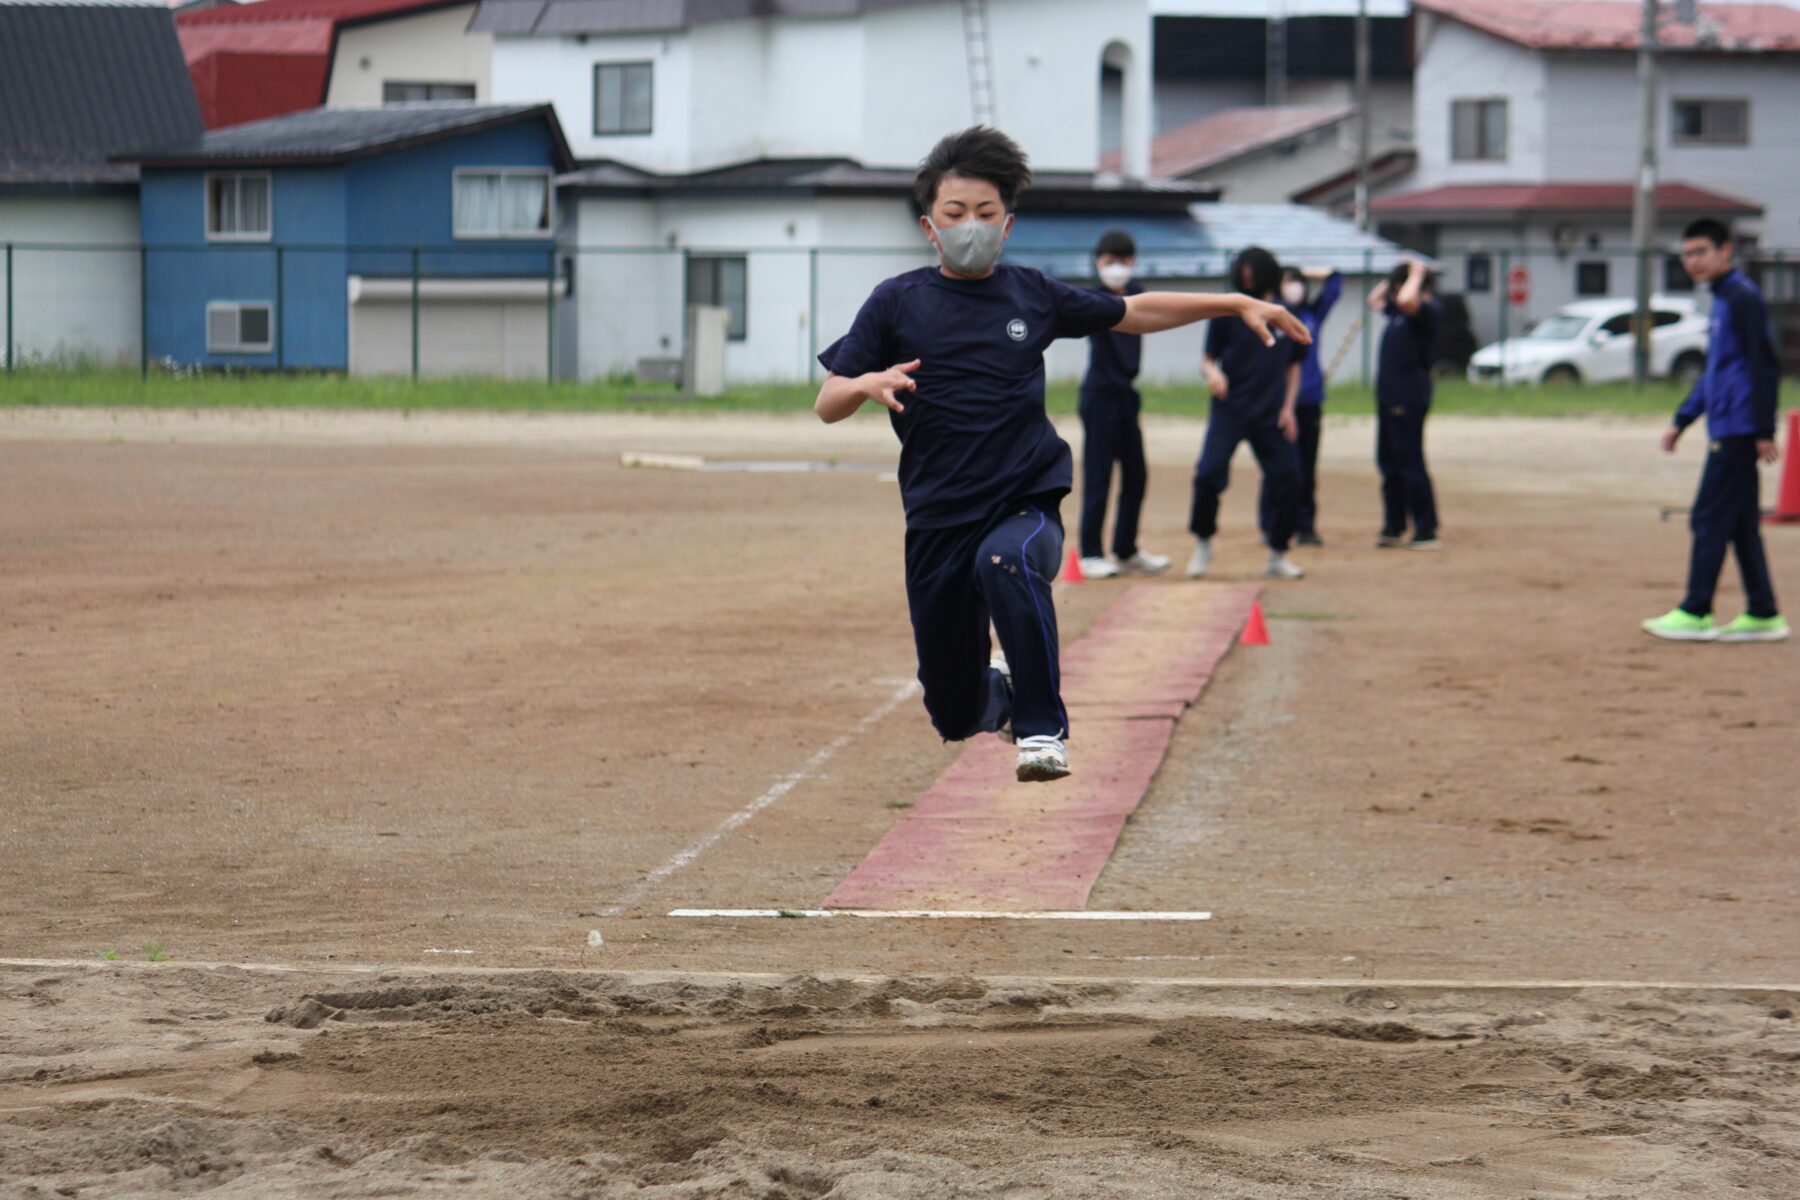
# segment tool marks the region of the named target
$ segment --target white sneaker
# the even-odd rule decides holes
[[[1273,579],[1296,580],[1304,577],[1304,572],[1301,567],[1291,561],[1284,552],[1271,551],[1264,573],[1266,577]]]
[[[1032,735],[1019,739],[1016,777],[1019,782],[1051,781],[1068,776],[1071,772],[1066,748],[1061,738],[1050,735]]]
[[[1212,558],[1212,549],[1209,539],[1196,537],[1196,544],[1187,564],[1187,574],[1189,578],[1202,578],[1207,574]]]
[[[1171,566],[1172,558],[1140,550],[1120,562],[1119,566],[1123,572],[1147,575],[1156,575],[1165,571]]]
[[[1114,577],[1121,573],[1119,565],[1107,557],[1079,558],[1079,564],[1083,577],[1087,579],[1102,579]]]

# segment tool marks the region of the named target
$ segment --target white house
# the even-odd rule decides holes
[[[493,35],[492,84],[497,101],[553,101],[578,159],[612,159],[661,174],[691,173],[764,158],[847,158],[870,165],[910,165],[943,133],[985,119],[1027,145],[1041,170],[1095,171],[1102,144],[1102,77],[1107,67],[1117,72],[1126,175],[1143,176],[1148,164],[1151,27],[1147,0],[805,0],[645,0],[607,4],[579,0],[482,0],[470,29]]]
[[[1629,226],[1638,153],[1635,60],[1641,6],[1617,0],[1415,0],[1417,60],[1415,83],[1416,168],[1405,189],[1381,198],[1372,207],[1384,233],[1439,256],[1447,264],[1446,290],[1466,293],[1477,332],[1484,339],[1579,297],[1630,294],[1636,284]],[[1659,238],[1670,247],[1686,222],[1701,214],[1721,217],[1745,240],[1771,248],[1800,248],[1800,148],[1789,119],[1800,109],[1800,12],[1780,5],[1702,2],[1696,25],[1664,24],[1658,108]],[[1505,278],[1522,261],[1527,273],[1528,304],[1508,309]],[[1671,259],[1658,272],[1657,287],[1692,287]]]
[[[467,29],[477,8],[473,0],[337,18],[324,103],[331,108],[432,100],[489,101],[492,97],[490,78],[492,35]]]
[[[558,342],[578,357],[559,362],[560,373],[584,379],[642,372],[648,361],[682,354],[686,304],[718,305],[731,311],[725,366],[728,379],[739,382],[816,378],[815,355],[845,330],[876,282],[936,260],[919,229],[911,197],[912,168],[868,168],[847,159],[765,159],[712,171],[664,176],[615,163],[593,164],[559,178],[566,272],[573,283]],[[1058,229],[1056,249],[1072,250],[1078,273],[1096,236],[1093,225],[1128,227],[1140,219],[1192,224],[1188,205],[1213,193],[1182,183],[1122,187],[1086,173],[1045,171],[1021,199],[1020,228]],[[1078,213],[1086,224],[1071,231],[1057,222]]]
[[[1178,212],[1211,192],[1196,185],[1148,186],[1141,181],[1148,163],[1150,17],[1144,0],[716,0],[647,0],[606,5],[577,0],[481,0],[470,29],[493,37],[491,84],[496,100],[547,99],[555,105],[582,168],[561,178],[562,235],[572,296],[559,330],[565,374],[583,378],[635,372],[683,352],[685,306],[712,303],[732,311],[725,372],[734,381],[806,378],[817,372],[813,356],[844,328],[876,281],[929,260],[910,200],[913,166],[941,135],[986,119],[1023,144],[1040,179],[1027,202],[1039,209]],[[1125,177],[1098,174],[1102,145],[1127,144]]]
[[[136,364],[141,348],[138,168],[109,161],[113,154],[195,137],[201,130],[200,116],[169,10],[141,5],[0,3],[0,181],[0,364]]]

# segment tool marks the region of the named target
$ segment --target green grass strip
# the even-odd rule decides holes
[[[737,386],[715,398],[684,398],[674,386],[617,378],[581,383],[479,379],[427,379],[417,383],[394,377],[354,377],[333,373],[153,373],[142,379],[136,371],[90,370],[62,371],[32,368],[0,374],[0,406],[109,407],[175,409],[238,408],[297,408],[408,411],[558,412],[805,412],[817,394],[814,383]],[[1672,413],[1684,394],[1679,387],[1661,380],[1639,391],[1626,384],[1567,387],[1490,387],[1450,378],[1437,384],[1435,412],[1481,416],[1564,417],[1601,415],[1660,416]],[[1150,385],[1143,388],[1143,412],[1204,418],[1209,404],[1199,382],[1189,386]],[[1327,413],[1343,415],[1372,413],[1373,393],[1365,386],[1339,385],[1330,390]],[[1073,382],[1051,383],[1045,399],[1052,415],[1075,414],[1078,390]]]

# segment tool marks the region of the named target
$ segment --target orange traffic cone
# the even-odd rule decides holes
[[[1080,583],[1085,582],[1085,576],[1080,565],[1079,553],[1077,549],[1071,548],[1061,577],[1062,581],[1069,583]]]
[[[1775,508],[1765,519],[1770,522],[1785,523],[1800,523],[1800,410],[1792,410],[1789,415],[1782,476]]]
[[[1241,645],[1270,645],[1270,640],[1263,612],[1259,601],[1253,603],[1240,640]]]

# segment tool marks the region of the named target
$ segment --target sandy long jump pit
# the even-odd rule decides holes
[[[867,863],[883,904],[972,900],[915,886],[952,820],[980,827],[1008,852],[1032,845],[1058,784],[1001,793],[1002,809],[977,806],[993,767],[937,742],[917,706],[900,584],[898,503],[882,471],[674,472],[621,467],[627,449],[718,459],[892,463],[884,425],[773,419],[0,412],[0,1198],[474,1196],[798,1200],[1241,1198],[1245,1200],[1649,1200],[1800,1195],[1800,954],[1795,937],[1796,647],[1663,646],[1634,627],[1674,603],[1687,541],[1657,510],[1690,496],[1699,454],[1655,455],[1655,422],[1438,422],[1432,432],[1447,544],[1440,554],[1376,553],[1367,421],[1327,423],[1321,550],[1301,551],[1306,581],[1263,585],[1248,464],[1227,496],[1212,588],[1262,588],[1274,644],[1225,653],[1183,697],[1122,692],[1117,614],[1133,587],[1180,613],[1206,595],[1181,579],[1077,585],[1056,594],[1065,649],[1101,689],[1073,707],[1074,798],[1108,833],[1055,894],[1027,869],[1014,900],[1122,914],[1211,914],[1191,921],[671,918],[671,910],[817,910]],[[1197,422],[1154,420],[1144,545],[1179,552]],[[1800,544],[1769,532],[1779,590],[1800,597]],[[1164,722],[1154,771],[1132,757],[1145,721]],[[1132,807],[1092,783],[1132,777]]]

